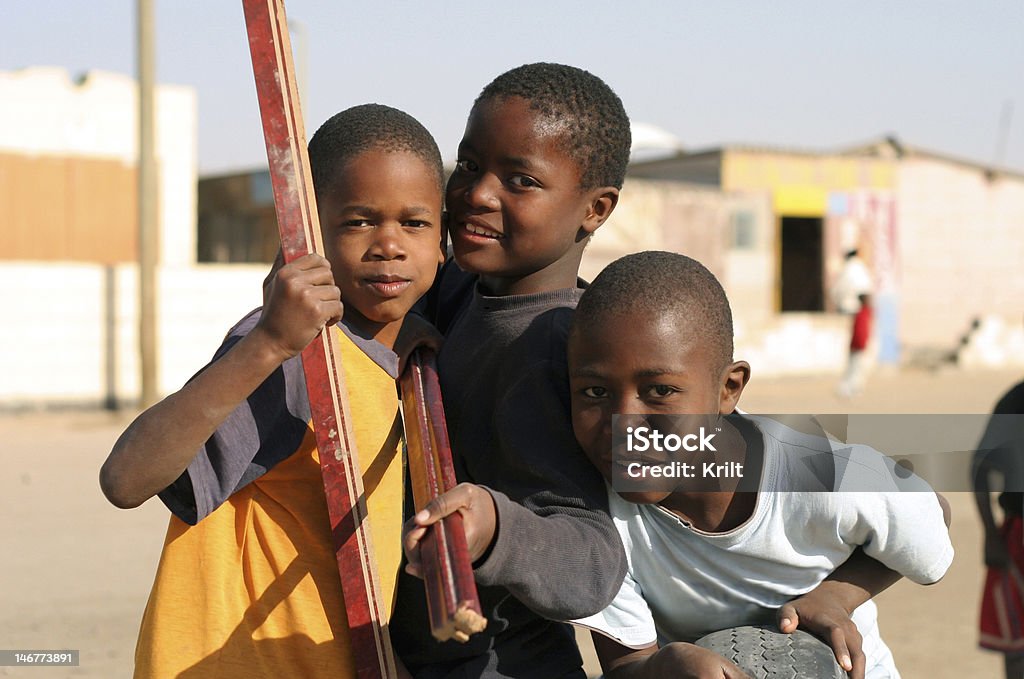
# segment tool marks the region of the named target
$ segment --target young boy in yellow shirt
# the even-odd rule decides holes
[[[389,611],[401,556],[403,473],[396,380],[399,360],[393,349],[407,312],[431,286],[440,263],[442,164],[434,138],[417,121],[401,111],[374,104],[350,108],[327,121],[310,140],[309,153],[326,256],[307,255],[281,268],[271,282],[264,307],[249,314],[231,330],[212,362],[179,391],[141,414],[117,441],[100,474],[105,495],[118,507],[134,507],[157,494],[173,513],[136,650],[135,677],[354,678],[347,623],[299,352],[322,331],[338,334],[381,583]]]

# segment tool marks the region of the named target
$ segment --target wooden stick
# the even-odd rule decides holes
[[[456,485],[434,354],[432,350],[420,347],[413,353],[400,379],[408,455],[408,463],[416,511],[420,510],[435,498]],[[421,565],[426,588],[428,609],[432,634],[441,642],[453,638],[461,642],[467,641],[471,635],[484,629],[487,622],[481,611],[461,516],[456,512],[430,527],[420,543]]]
[[[341,581],[356,672],[361,679],[397,677],[397,669],[385,621],[387,616],[374,560],[361,474],[335,332],[322,332],[301,354]],[[283,254],[286,262],[309,253],[324,253],[295,79],[283,0],[242,0],[267,151]]]

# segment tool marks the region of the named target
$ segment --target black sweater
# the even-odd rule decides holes
[[[417,677],[583,677],[580,658],[569,626],[549,621],[584,617],[605,608],[617,592],[626,568],[624,550],[608,514],[604,482],[577,445],[571,428],[566,351],[569,321],[582,289],[564,289],[540,294],[493,297],[482,294],[474,279],[450,262],[443,270],[436,322],[447,338],[439,356],[439,371],[457,478],[489,488],[497,507],[498,527],[495,543],[475,572],[488,627],[466,644],[434,642],[429,632],[422,581],[402,574],[397,605],[391,624],[393,639],[401,657]]]

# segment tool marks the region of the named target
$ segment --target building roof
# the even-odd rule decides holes
[[[994,177],[1000,175],[1012,177],[1018,179],[1024,179],[1024,173],[1006,168],[1000,168],[947,154],[905,144],[893,136],[885,136],[877,140],[845,149],[839,154],[849,156],[886,157],[899,159],[904,158],[920,158],[938,161],[984,172]]]
[[[629,170],[634,176],[667,178],[690,169],[697,165],[719,163],[722,155],[728,152],[781,154],[808,157],[836,156],[885,158],[898,160],[904,158],[923,158],[951,164],[983,172],[992,177],[1005,176],[1024,180],[1024,173],[1004,168],[1000,168],[903,143],[890,134],[869,142],[835,150],[815,150],[800,148],[740,143],[731,143],[688,152],[681,150],[670,156],[649,160],[637,160],[631,163]]]

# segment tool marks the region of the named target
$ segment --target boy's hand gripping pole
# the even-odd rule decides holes
[[[430,501],[456,485],[434,353],[430,348],[420,347],[413,352],[400,378],[404,420],[408,453],[408,465],[416,511],[423,509]],[[461,514],[454,513],[430,526],[420,542],[421,569],[424,577],[432,635],[440,641],[452,639],[465,643],[473,633],[482,631],[488,622],[481,612]]]
[[[359,679],[393,678],[399,676],[386,625],[386,616],[370,538],[365,499],[335,332],[327,328],[302,352],[302,361],[344,598],[355,667]],[[324,253],[322,244],[296,84],[283,0],[242,0],[267,151],[284,262],[311,253]]]

